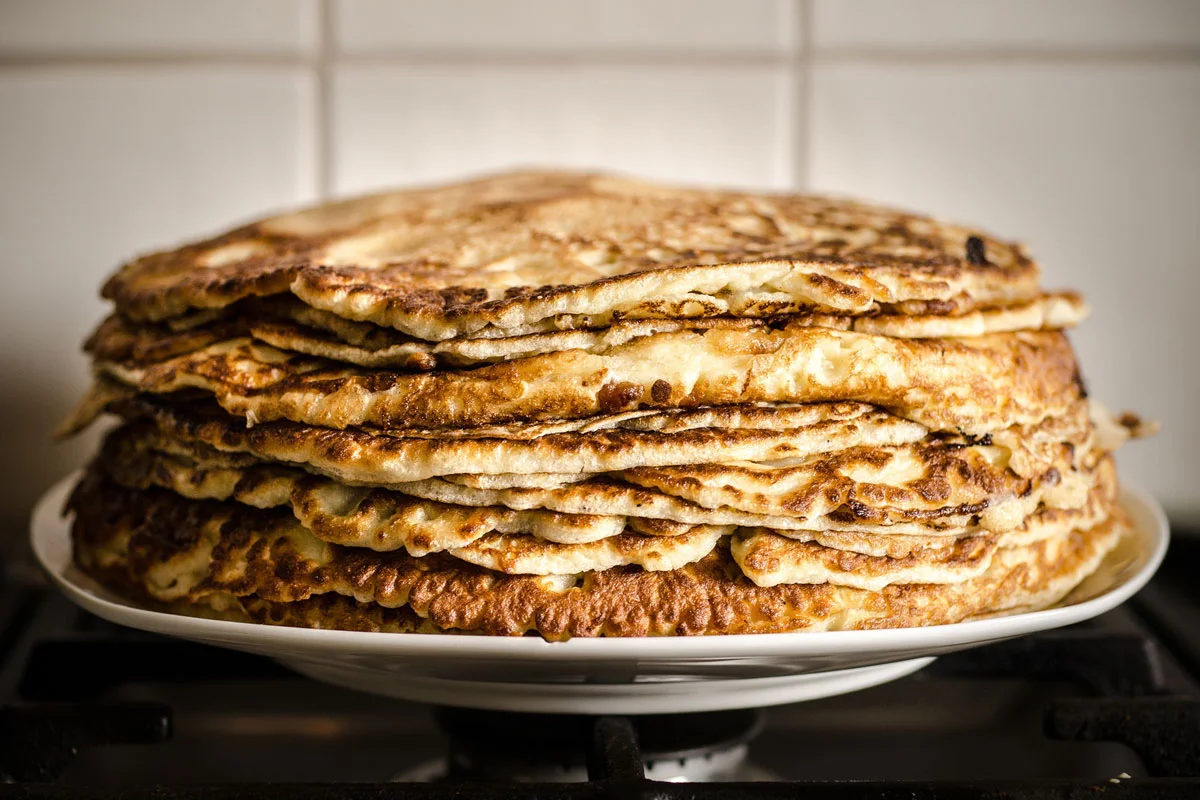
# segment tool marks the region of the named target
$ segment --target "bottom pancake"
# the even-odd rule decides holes
[[[238,504],[189,500],[163,490],[128,490],[91,472],[77,488],[68,505],[77,515],[72,529],[77,564],[112,589],[136,601],[229,613],[236,611],[263,622],[354,630],[457,631],[501,635],[536,633],[552,641],[574,637],[721,634],[898,627],[943,624],[1014,609],[1041,608],[1056,602],[1093,570],[1116,543],[1126,523],[1121,511],[1091,530],[1066,532],[1026,546],[999,548],[983,573],[959,583],[892,585],[875,592],[827,584],[757,586],[741,573],[724,543],[696,563],[660,573],[627,566],[569,576],[516,576],[497,573],[437,554],[423,557],[330,545],[315,539],[287,511],[254,509]]]

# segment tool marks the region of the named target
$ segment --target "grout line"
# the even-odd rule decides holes
[[[1148,63],[1193,63],[1200,60],[1200,48],[1142,48],[1111,50],[1019,50],[989,49],[951,50],[931,52],[845,47],[834,47],[818,49],[813,57],[820,62],[837,63],[857,62],[872,64],[937,64],[1008,63],[1057,64],[1102,64],[1118,65]]]
[[[316,140],[316,164],[317,188],[320,199],[327,199],[333,191],[333,174],[334,154],[331,67],[331,59],[333,35],[332,9],[330,0],[318,0],[318,23],[315,74],[317,94],[315,105],[314,133]]]
[[[518,51],[448,48],[422,48],[418,47],[390,53],[357,53],[339,54],[338,62],[359,66],[418,65],[430,64],[441,65],[555,66],[569,65],[632,66],[775,66],[789,62],[790,55],[784,52],[766,52],[755,50],[692,50],[662,51],[614,48],[593,50],[579,49],[555,52]]]
[[[314,66],[316,62],[311,55],[282,53],[227,53],[151,52],[136,54],[78,53],[15,54],[0,54],[0,68],[123,68],[153,66],[219,66],[249,68],[289,68]]]
[[[236,67],[320,67],[326,62],[355,66],[459,65],[502,66],[556,66],[577,64],[647,66],[777,66],[795,63],[795,54],[736,51],[717,52],[693,50],[670,52],[608,50],[534,53],[452,49],[417,49],[391,53],[335,53],[323,47],[332,26],[329,0],[320,0],[322,49],[317,58],[306,54],[226,52],[151,52],[136,54],[69,52],[0,54],[0,68],[191,66],[216,65]],[[991,62],[1024,62],[1042,64],[1075,63],[1194,63],[1200,60],[1200,48],[1101,50],[957,50],[930,52],[860,48],[823,48],[815,51],[810,45],[799,56],[808,62],[833,63],[937,64]],[[799,19],[810,21],[802,35],[811,46],[811,0],[800,0]]]
[[[813,49],[814,39],[812,30],[813,18],[813,0],[798,0],[798,12],[795,24],[799,40],[799,47],[796,64],[793,69],[797,82],[794,93],[795,103],[792,120],[793,129],[792,140],[792,179],[795,190],[806,191],[810,188],[811,175],[810,159],[812,80]]]
[[[519,52],[445,49],[413,49],[391,53],[333,53],[332,49],[324,57],[341,65],[362,66],[464,65],[499,66],[555,66],[579,64],[649,66],[699,66],[770,66],[787,63],[787,54],[737,51],[713,52],[691,50],[674,52],[622,51]],[[217,64],[239,66],[313,66],[316,62],[311,56],[283,53],[181,53],[153,52],[134,54],[113,53],[51,52],[35,54],[0,53],[0,67],[96,67],[202,65]],[[321,0],[320,8],[328,9],[327,0]],[[332,23],[325,21],[322,28]]]

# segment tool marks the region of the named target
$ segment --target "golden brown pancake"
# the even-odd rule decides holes
[[[763,326],[747,330],[717,329],[656,334],[595,351],[573,350],[540,355],[463,371],[443,371],[420,374],[353,368],[260,345],[248,338],[232,339],[153,364],[101,361],[95,366],[101,374],[145,393],[168,394],[190,389],[211,393],[224,409],[253,423],[281,419],[334,428],[369,425],[388,427],[466,427],[524,421],[574,419],[644,408],[684,408],[745,403],[855,401],[874,405],[935,430],[979,434],[1064,413],[1081,398],[1077,366],[1068,340],[1059,332],[1023,332],[962,339],[910,340],[800,326],[777,330]]]
[[[691,505],[691,524],[650,516],[659,504],[631,503],[624,514],[566,514],[539,507],[516,510],[498,506],[467,506],[420,499],[400,491],[371,486],[351,486],[292,467],[263,462],[244,454],[231,454],[160,437],[144,423],[135,423],[110,432],[96,465],[119,485],[136,489],[162,487],[193,499],[233,500],[259,508],[289,506],[298,520],[323,541],[384,551],[403,548],[414,556],[466,547],[491,534],[525,534],[560,545],[590,543],[629,532],[649,536],[679,536],[695,532],[697,527],[738,526],[741,535],[778,534],[800,541],[817,541],[821,546],[879,556],[906,557],[912,550],[945,547],[958,536],[976,536],[996,529],[1006,532],[1005,543],[1036,541],[1064,528],[1095,525],[1108,510],[1116,490],[1111,456],[1079,475],[1089,489],[1085,503],[1066,508],[1053,505],[1054,491],[1028,492],[1021,497],[1021,508],[1038,508],[1033,517],[1023,517],[1017,528],[981,525],[995,520],[989,513],[973,514],[970,526],[958,531],[943,524],[911,534],[914,525],[850,523],[842,530],[822,528],[832,520],[820,520],[805,528],[805,519],[793,519],[788,527],[772,528],[757,524],[770,518],[742,513],[740,519],[726,519],[727,509],[709,515],[711,521],[703,521],[706,509]],[[860,515],[877,518],[893,510],[860,510]],[[951,514],[915,516],[943,523]],[[630,485],[626,491],[635,498],[640,490]],[[573,491],[587,492],[586,480]],[[836,491],[836,480],[827,491]]]
[[[97,360],[133,363],[151,363],[197,350],[227,339],[246,336],[277,349],[365,367],[413,371],[473,367],[567,350],[607,348],[657,333],[722,329],[749,329],[761,324],[754,317],[711,317],[695,319],[632,319],[615,321],[605,328],[558,330],[517,336],[460,338],[434,342],[414,338],[389,328],[349,320],[296,303],[279,302],[251,303],[244,301],[224,312],[201,312],[160,323],[131,323],[114,314],[105,320],[89,338],[84,348]],[[986,307],[955,315],[933,314],[880,314],[864,317],[816,313],[796,314],[769,320],[769,324],[821,327],[900,338],[957,338],[1023,330],[1052,330],[1075,326],[1086,314],[1087,308],[1078,294],[1058,292],[1008,306]],[[223,314],[214,320],[181,326],[181,322],[214,313]]]
[[[394,483],[465,472],[477,475],[536,474],[553,470],[573,474],[608,472],[640,466],[694,463],[718,452],[727,458],[771,462],[852,447],[898,445],[922,441],[928,432],[922,427],[860,404],[834,404],[800,407],[718,407],[685,414],[615,415],[587,420],[587,427],[533,425],[447,430],[409,429],[392,433],[359,429],[337,431],[294,423],[262,423],[248,429],[244,422],[209,408],[136,402],[119,407],[130,418],[144,417],[152,420],[165,441],[197,442],[227,452],[250,453],[269,460],[306,464],[351,483]]]
[[[1058,535],[1028,546],[999,549],[981,574],[957,583],[892,585],[875,592],[824,583],[760,587],[742,575],[723,547],[687,567],[657,573],[626,566],[568,576],[507,576],[439,555],[414,558],[401,552],[383,553],[320,543],[288,514],[229,504],[186,500],[166,491],[125,491],[93,473],[78,487],[70,502],[77,562],[91,574],[126,596],[147,596],[159,602],[197,604],[212,596],[252,597],[272,603],[289,604],[332,593],[388,608],[408,608],[440,629],[511,635],[535,632],[552,641],[581,636],[690,635],[897,627],[948,623],[1014,608],[1031,609],[1053,604],[1092,571],[1116,543],[1127,524],[1120,510],[1096,528]],[[322,627],[340,620],[335,616],[314,622]]]
[[[896,584],[936,584],[957,583],[977,577],[986,571],[1000,546],[1000,536],[996,534],[958,537],[945,546],[913,549],[903,557],[871,556],[860,553],[830,549],[813,542],[799,542],[770,532],[732,538],[730,545],[731,554],[743,574],[760,586],[768,587],[784,584],[833,584],[874,591]]]
[[[865,530],[907,522],[937,521],[943,529],[978,516],[990,530],[1013,529],[1038,503],[1069,508],[1085,503],[1092,450],[1051,439],[1044,459],[1000,446],[930,439],[898,446],[856,445],[764,465],[744,462],[619,470],[579,480],[567,480],[545,489],[474,489],[468,475],[448,477],[468,484],[403,480],[420,467],[420,448],[377,436],[301,428],[278,432],[269,424],[245,430],[220,417],[193,417],[175,408],[151,407],[151,420],[117,433],[137,455],[120,456],[129,472],[139,456],[147,465],[126,481],[139,486],[157,483],[194,496],[225,498],[233,496],[254,505],[276,505],[286,500],[265,501],[263,496],[296,497],[297,509],[314,507],[311,489],[295,489],[297,482],[309,487],[326,485],[324,507],[350,508],[367,494],[339,485],[386,486],[399,492],[453,505],[510,505],[520,511],[549,508],[568,514],[661,518],[691,524],[769,525],[768,519],[791,518],[788,528],[826,529],[841,521]],[[337,480],[321,482],[298,471],[256,466],[247,456],[299,465]],[[487,469],[462,446],[457,469]],[[1037,430],[1009,437],[1021,449],[1037,441]],[[1013,465],[1034,467],[1023,475],[1013,471]],[[476,502],[480,495],[494,496],[497,502]],[[727,518],[728,511],[747,513],[745,517]],[[417,440],[417,444],[441,445],[446,442]],[[561,503],[577,504],[571,511],[562,511]]]
[[[108,281],[103,291],[129,319],[154,320],[225,306],[244,298],[290,294],[314,308],[396,329],[425,340],[444,340],[497,328],[511,335],[564,327],[601,327],[616,319],[724,316],[760,317],[811,310],[847,313],[964,313],[981,305],[1030,300],[1037,296],[1038,268],[1021,247],[974,230],[930,218],[842,199],[686,189],[639,182],[611,176],[564,172],[531,172],[494,175],[466,182],[339,201],[256,222],[209,240],[139,258]]]

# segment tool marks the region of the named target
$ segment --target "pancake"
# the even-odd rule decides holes
[[[417,457],[422,449],[450,451],[449,468],[485,470],[491,464],[471,457],[472,450],[432,439],[409,442],[360,431],[329,431],[292,425],[266,424],[247,429],[219,416],[191,415],[177,408],[143,403],[126,410],[130,419],[146,418],[153,428],[138,428],[147,447],[183,457],[197,468],[221,462],[218,452],[296,464],[349,485],[382,486],[429,500],[463,506],[505,506],[519,510],[543,508],[567,514],[652,517],[688,524],[724,524],[824,530],[856,525],[865,530],[888,530],[895,524],[918,523],[953,530],[978,519],[990,530],[1012,529],[1041,502],[1058,507],[1082,506],[1089,486],[1087,472],[1096,456],[1088,446],[1087,406],[1077,406],[1075,423],[1060,419],[1002,436],[1015,450],[987,440],[988,444],[931,438],[903,445],[856,445],[767,464],[735,463],[628,469],[548,487],[481,488],[469,475],[411,481],[403,479],[424,468]],[[690,420],[670,419],[673,424],[738,420],[763,421],[762,409],[709,409]],[[785,409],[793,422],[809,414],[818,419],[827,409]],[[669,427],[663,420],[644,415],[627,421],[650,427]],[[1078,436],[1079,445],[1055,438],[1068,428]],[[527,441],[530,450],[562,433]],[[518,443],[502,439],[495,447],[511,452]],[[1015,465],[1030,469],[1022,475],[1014,471]],[[564,454],[559,460],[569,467],[572,460]],[[694,434],[702,430],[685,427],[683,433]],[[717,446],[707,452],[728,453]],[[842,409],[853,418],[855,409]],[[175,483],[196,480],[185,476]]]
[[[110,315],[102,321],[84,342],[84,351],[94,359],[134,364],[151,364],[191,353],[233,338],[246,337],[250,325],[244,319],[221,316],[211,320],[197,320],[197,313],[188,317],[166,321],[160,324],[134,325],[116,315]],[[201,318],[218,312],[199,312]]]
[[[219,308],[248,297],[290,294],[316,309],[397,329],[422,340],[440,341],[494,329],[527,333],[559,327],[602,327],[614,319],[774,315],[811,310],[864,314],[889,309],[920,313],[974,310],[977,305],[1034,298],[1040,270],[1021,247],[966,227],[854,201],[817,197],[709,191],[662,186],[609,176],[562,172],[528,172],[494,175],[463,183],[343,200],[259,221],[206,241],[142,257],[123,267],[103,288],[125,317],[157,321],[198,309]]]
[[[253,595],[240,597],[225,593],[215,593],[195,602],[180,601],[165,603],[143,595],[136,598],[140,605],[160,611],[203,618],[246,623],[269,624],[315,629],[333,629],[358,632],[447,634],[455,632],[441,630],[409,608],[387,608],[371,603],[360,603],[336,594],[317,595],[306,601],[278,603],[263,600]],[[126,583],[121,572],[107,581],[112,585],[122,585]],[[134,587],[124,586],[125,591],[132,591]]]
[[[675,536],[693,533],[695,526],[637,517],[562,514],[540,508],[517,511],[501,507],[468,507],[428,501],[380,488],[347,486],[300,470],[212,453],[198,462],[199,452],[188,458],[155,451],[144,430],[127,427],[110,432],[98,460],[98,468],[115,483],[130,489],[165,488],[190,499],[233,500],[257,508],[290,507],[297,520],[322,540],[335,544],[385,551],[403,548],[414,556],[466,547],[492,534],[524,534],[561,545],[590,543],[629,532],[650,536]]]
[[[227,454],[200,446],[188,447],[158,437],[147,426],[134,424],[110,432],[97,464],[109,478],[130,489],[166,488],[191,499],[234,500],[260,509],[288,505],[301,523],[323,541],[384,551],[402,548],[417,556],[466,546],[492,533],[524,533],[550,542],[576,544],[596,541],[628,532],[651,536],[680,536],[706,524],[696,518],[689,524],[646,516],[648,509],[635,504],[628,515],[563,514],[536,507],[518,511],[499,506],[472,507],[425,500],[379,487],[352,487],[296,469],[262,462],[243,454]],[[729,526],[750,523],[744,533],[778,533],[800,541],[817,541],[821,546],[879,556],[904,557],[914,549],[942,547],[957,534],[976,535],[987,530],[975,524],[971,532],[929,529],[920,534],[893,534],[894,526],[875,526],[876,534],[850,523],[850,531],[799,530],[803,520],[791,520],[791,529],[771,529],[753,525],[764,518],[749,515],[716,523]],[[1104,458],[1096,468],[1081,477],[1091,488],[1086,502],[1079,508],[1064,509],[1046,505],[1042,494],[1022,498],[1022,509],[1041,499],[1043,504],[1034,517],[1021,520],[1011,540],[1029,544],[1059,529],[1095,524],[1111,504],[1116,487],[1111,458]],[[700,516],[705,510],[692,505],[693,515]]]
[[[506,576],[439,555],[414,558],[400,552],[384,553],[325,544],[306,531],[288,514],[220,503],[191,501],[163,491],[133,492],[108,484],[94,473],[80,484],[70,501],[77,561],[86,571],[127,596],[148,596],[160,602],[197,604],[212,596],[252,597],[271,603],[292,604],[330,593],[389,608],[408,608],[440,629],[513,636],[533,631],[552,641],[584,636],[690,635],[897,627],[948,623],[1017,608],[1030,609],[1053,604],[1096,567],[1128,526],[1120,510],[1097,528],[1056,536],[1026,547],[999,549],[981,575],[957,583],[892,585],[875,592],[823,583],[760,587],[741,575],[727,549],[720,547],[691,565],[662,573],[624,566],[570,576]],[[313,620],[324,627],[341,616]]]
[[[365,547],[382,553],[402,549],[416,557],[438,552],[503,573],[545,575],[601,570],[624,565],[636,565],[648,570],[674,569],[696,560],[711,552],[719,540],[733,531],[733,526],[684,526],[658,525],[653,520],[636,520],[634,525],[605,531],[603,523],[617,520],[573,519],[547,512],[514,512],[503,509],[472,509],[429,503],[377,491],[349,489],[326,481],[316,484],[250,471],[234,494],[249,507],[290,506],[299,525],[294,534],[306,553],[318,550],[317,542],[343,547]],[[128,450],[111,437],[92,472],[113,487],[129,488],[136,469],[127,467]],[[211,484],[220,482],[219,477],[176,486],[180,497],[203,497],[216,495]],[[541,536],[525,529],[534,527]]]
[[[720,540],[732,531],[732,527],[698,526],[678,536],[656,537],[629,533],[581,544],[557,544],[526,536],[498,534],[484,537],[465,547],[446,551],[455,558],[500,573],[519,575],[571,575],[626,566],[637,566],[650,572],[674,570],[699,560],[713,551]]]
[[[331,428],[371,425],[392,428],[464,427],[525,421],[576,419],[642,408],[680,408],[747,403],[852,401],[872,404],[931,429],[976,435],[1065,413],[1081,396],[1077,366],[1068,340],[1059,332],[997,334],[962,340],[907,340],[803,326],[775,330],[763,325],[754,329],[693,331],[657,334],[598,351],[562,351],[468,370],[417,374],[352,369],[258,344],[247,338],[228,340],[151,365],[98,360],[97,372],[145,393],[168,394],[190,389],[211,393],[224,409],[253,423],[283,419]]]
[[[687,500],[706,508],[733,508],[767,516],[790,516],[806,519],[825,516],[879,524],[944,517],[983,515],[992,529],[1001,530],[1019,524],[1021,518],[1000,507],[1036,492],[1047,505],[1074,507],[1083,504],[1088,486],[1069,457],[1074,452],[1066,445],[1061,460],[1033,479],[1022,478],[1007,468],[1007,448],[977,445],[957,447],[936,443],[886,447],[853,448],[804,460],[801,464],[779,467],[733,463],[633,469],[620,472],[621,480]]]
[[[633,470],[547,489],[474,490],[430,481],[390,484],[397,491],[445,503],[457,492],[454,505],[504,505],[516,495],[516,505],[530,509],[560,505],[553,500],[586,504],[590,510],[577,509],[564,513],[675,517],[668,503],[645,503],[649,494],[684,500],[675,506],[692,509],[691,518],[676,521],[698,524],[756,524],[783,516],[794,521],[783,527],[825,528],[825,520],[886,529],[896,523],[978,518],[991,530],[1006,530],[1019,524],[1027,511],[1041,501],[1056,507],[1077,507],[1085,501],[1089,475],[1065,461],[1033,480],[1023,479],[997,463],[1003,448],[933,444],[891,448],[855,448],[832,455],[821,455],[794,467],[766,468],[735,464]],[[204,462],[212,463],[207,450],[168,441],[156,446],[184,454],[182,459],[158,458],[154,468],[142,471],[195,491],[238,493],[253,505],[262,505],[263,486],[281,480],[279,469],[261,468],[250,471],[204,468]],[[321,482],[293,470],[289,482],[305,481],[308,487]],[[352,506],[345,499],[325,503],[334,509]],[[478,497],[494,497],[507,502],[487,503],[471,502]],[[743,511],[752,517],[726,518],[725,511]],[[343,487],[341,495],[362,495]],[[204,488],[209,483],[222,489]]]
[[[468,368],[566,350],[607,348],[659,333],[719,328],[744,329],[755,327],[759,322],[748,318],[717,317],[694,320],[620,320],[603,329],[564,330],[507,337],[458,338],[434,343],[411,338],[396,331],[327,315],[319,328],[300,323],[291,318],[309,320],[323,312],[300,305],[287,304],[286,318],[273,317],[254,308],[242,310],[237,318],[223,319],[208,326],[177,331],[167,324],[132,324],[112,315],[89,338],[85,349],[98,360],[151,363],[206,347],[229,338],[245,336],[278,349],[364,367],[426,372],[437,368]],[[1081,297],[1070,293],[1055,293],[1011,306],[983,308],[958,315],[877,314],[866,318],[813,313],[772,319],[771,324],[822,327],[900,338],[933,338],[962,337],[1023,330],[1054,330],[1074,326],[1087,314]]]
[[[405,494],[455,505],[478,506],[504,506],[510,508],[546,508],[569,514],[644,515],[685,524],[730,524],[748,527],[768,527],[784,532],[793,531],[958,536],[982,530],[1007,531],[1039,507],[1044,491],[1052,488],[1041,482],[1038,489],[995,506],[992,513],[972,513],[970,506],[955,510],[960,513],[917,514],[890,513],[887,521],[875,521],[857,516],[853,509],[840,509],[832,514],[801,516],[762,514],[731,507],[708,508],[658,490],[646,489],[604,476],[554,489],[524,489],[480,490],[436,478],[392,487]]]
[[[565,350],[605,348],[657,333],[718,328],[748,329],[757,323],[751,318],[717,317],[688,320],[619,320],[602,329],[562,330],[506,337],[460,338],[433,343],[410,338],[391,330],[335,318],[340,324],[324,326],[324,330],[284,320],[252,321],[248,332],[255,340],[286,350],[362,366],[418,370],[476,366]],[[866,317],[817,313],[797,314],[769,319],[770,324],[821,327],[901,338],[940,338],[977,336],[999,332],[1053,330],[1073,327],[1087,315],[1087,309],[1079,295],[1061,291],[1009,306],[987,307],[956,315],[924,314],[877,314]],[[339,337],[330,330],[344,331],[347,325],[361,325],[372,330],[354,336],[353,344]],[[301,305],[293,315],[307,319],[317,312]]]
[[[581,474],[618,471],[635,467],[695,463],[719,454],[723,458],[778,463],[788,459],[798,462],[824,452],[856,448],[896,446],[924,441],[928,434],[922,427],[859,404],[824,404],[801,407],[719,407],[682,414],[658,414],[619,418],[592,419],[586,430],[540,433],[540,426],[517,426],[504,430],[449,431],[439,437],[436,431],[416,430],[398,435],[359,429],[337,431],[290,423],[264,423],[251,428],[210,409],[134,401],[116,405],[116,410],[128,419],[145,419],[153,424],[162,443],[198,444],[227,453],[249,453],[266,460],[300,464],[348,483],[387,485],[458,473],[543,476],[529,481],[525,485],[555,485]],[[1086,407],[1075,408],[1081,425],[1086,426]],[[962,440],[947,441],[948,447]]]
[[[995,533],[976,524],[958,535],[947,535],[945,531],[933,531],[920,534],[909,533],[905,534],[868,532],[861,530],[819,531],[753,527],[739,527],[738,536],[772,535],[785,537],[796,542],[814,542],[827,549],[881,558],[906,559],[916,551],[930,551],[951,547],[964,538],[980,538]],[[1073,530],[1089,529],[1101,523],[1111,511],[1116,501],[1117,487],[1115,465],[1111,456],[1105,456],[1088,476],[1091,485],[1086,502],[1078,508],[1062,508],[1040,505],[1016,527],[997,534],[1000,546],[1011,547],[1025,546]],[[777,568],[784,568],[787,563],[781,559]]]
[[[770,587],[782,584],[813,584],[828,583],[876,592],[892,584],[932,584],[957,583],[977,577],[986,571],[999,547],[999,535],[991,534],[956,538],[947,546],[912,550],[903,557],[874,556],[826,548],[814,542],[801,542],[771,533],[756,533],[751,535],[734,537],[730,544],[731,555],[743,574],[759,586]]]
[[[505,473],[496,475],[480,474],[461,474],[442,476],[443,480],[469,487],[487,489],[507,489],[518,488],[551,489],[574,483],[579,483],[597,477],[596,473],[530,473],[524,474]]]

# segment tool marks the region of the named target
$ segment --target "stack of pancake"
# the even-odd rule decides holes
[[[1090,406],[1065,329],[1086,314],[1079,295],[1041,291],[1038,268],[1022,248],[968,228],[861,203],[826,198],[678,189],[596,174],[509,173],[453,185],[357,198],[261,221],[199,243],[133,260],[104,286],[116,310],[88,340],[96,384],[64,430],[76,432],[106,410],[120,418],[70,499],[77,564],[131,601],[185,613],[320,628],[575,637],[774,632],[938,624],[1050,606],[1097,567],[1127,529],[1110,453],[1141,424],[1133,417],[1112,420]]]

